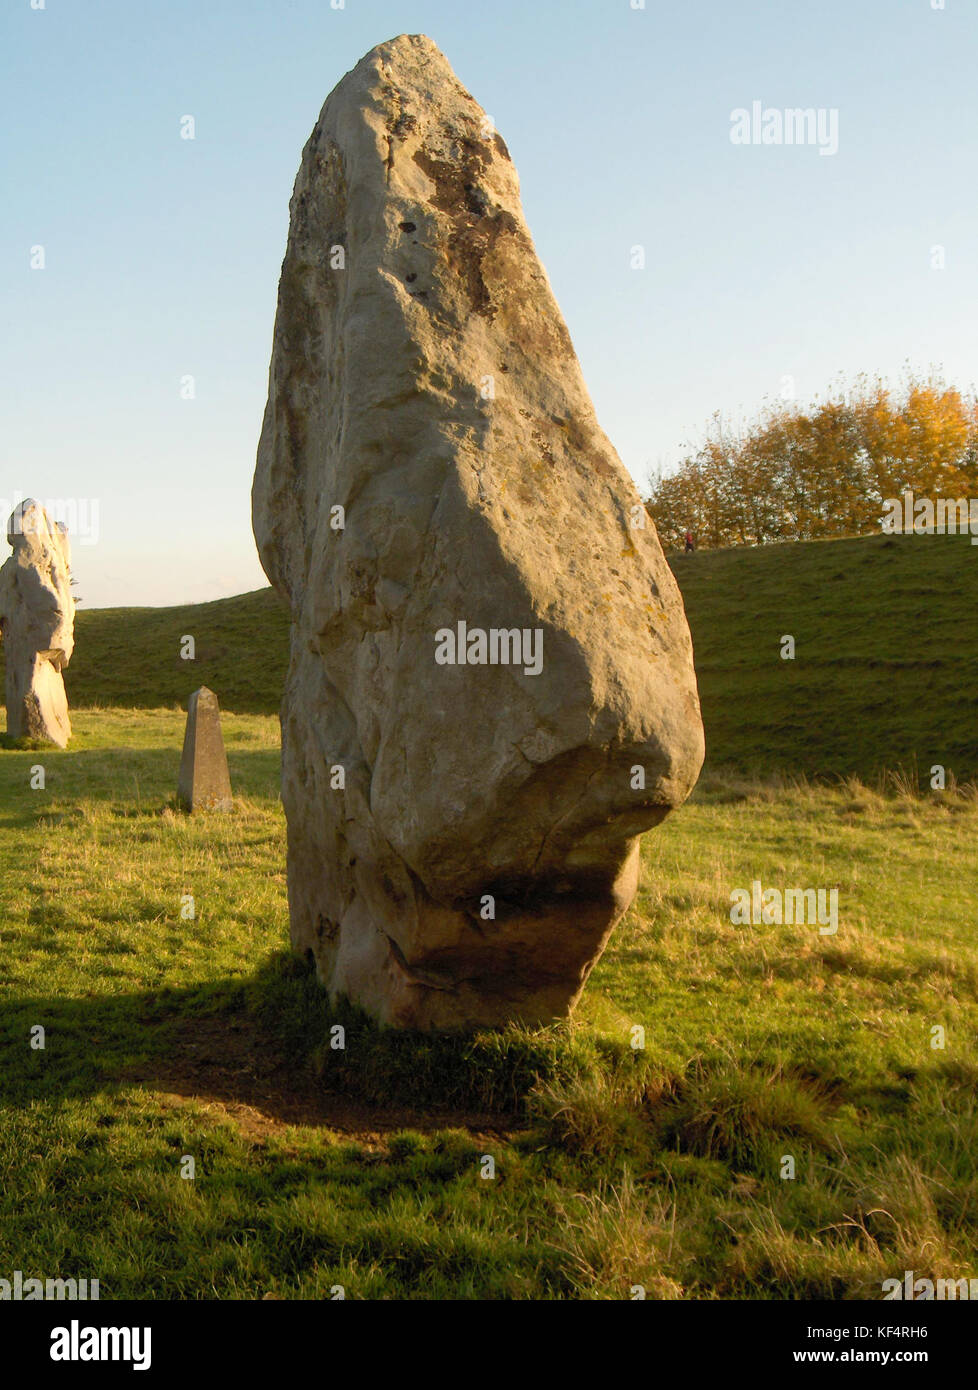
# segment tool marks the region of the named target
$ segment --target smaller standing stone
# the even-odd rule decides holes
[[[68,666],[74,647],[73,627],[75,606],[71,591],[70,550],[66,528],[51,519],[45,509],[32,499],[26,499],[12,512],[6,534],[14,553],[0,568],[0,636],[5,646],[7,731],[11,736],[38,739],[65,748],[72,734],[62,671]]]
[[[219,705],[216,695],[205,686],[190,695],[185,737],[178,781],[178,798],[184,809],[193,812],[202,810],[232,811],[230,778],[220,722]]]

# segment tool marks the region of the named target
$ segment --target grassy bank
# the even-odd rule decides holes
[[[978,605],[978,552],[958,536],[896,536],[735,549],[671,556],[692,629],[710,765],[766,774],[778,770],[815,776],[853,773],[871,779],[882,769],[915,769],[926,780],[932,765],[941,764],[961,782],[978,777],[978,735],[975,731],[973,691],[978,683],[978,641],[964,616]],[[217,692],[225,710],[277,714],[288,658],[288,615],[269,589],[203,605],[165,609],[79,610],[76,649],[66,680],[72,706],[185,707],[189,692],[205,684]],[[188,635],[195,638],[195,661],[181,659],[181,640]],[[794,660],[780,657],[785,634],[795,639]]]
[[[906,786],[880,791],[851,780],[831,788],[707,776],[690,804],[645,839],[643,889],[591,978],[576,1020],[550,1029],[442,1040],[379,1032],[352,1011],[330,1011],[317,984],[288,952],[276,720],[248,714],[224,718],[236,803],[233,816],[188,819],[172,807],[183,719],[177,711],[78,713],[70,752],[0,752],[0,1271],[100,1278],[104,1297],[329,1297],[337,1284],[351,1297],[628,1298],[639,1284],[653,1297],[760,1298],[878,1297],[885,1277],[976,1275],[973,1156],[978,1146],[978,951],[974,931],[976,800],[965,792],[914,797]],[[730,892],[757,879],[766,886],[838,889],[838,928],[731,924]],[[31,767],[45,766],[45,790],[30,790]],[[43,1051],[29,1046],[37,1025],[45,1028]]]
[[[965,537],[909,535],[732,549],[672,557],[693,636],[709,763],[763,771],[778,769],[809,774],[857,774],[870,779],[882,769],[917,768],[921,777],[939,763],[962,781],[978,776],[978,738],[974,718],[974,690],[978,681],[978,643],[968,635],[965,617],[978,604],[978,554]],[[795,638],[795,659],[781,659],[781,642],[786,634]]]
[[[163,608],[77,610],[75,654],[65,676],[71,707],[185,708],[189,694],[204,684],[219,694],[223,708],[236,712],[277,714],[288,661],[288,613],[270,588],[207,603]],[[193,660],[183,656],[185,636],[194,638]]]

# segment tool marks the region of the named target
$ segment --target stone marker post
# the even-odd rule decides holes
[[[216,695],[205,686],[190,695],[185,737],[178,781],[178,798],[184,809],[193,812],[203,810],[232,811],[231,787],[227,761],[220,724],[219,704]]]

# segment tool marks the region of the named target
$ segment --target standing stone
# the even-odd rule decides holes
[[[703,737],[688,628],[679,592],[634,485],[599,426],[570,339],[523,217],[516,173],[504,142],[429,38],[403,35],[372,50],[329,96],[304,151],[293,194],[253,496],[253,524],[265,572],[291,608],[291,660],[282,707],[283,771],[292,942],[313,960],[333,996],[347,996],[384,1022],[423,1029],[539,1022],[567,1014],[637,886],[640,835],[685,799],[702,765]],[[573,236],[573,197],[586,196],[585,170],[574,171],[567,219]]]
[[[71,591],[70,548],[65,526],[52,522],[45,509],[32,499],[25,499],[13,512],[7,524],[7,539],[14,552],[0,568],[0,631],[5,647],[5,693],[8,735],[48,741],[64,748],[72,735],[62,671],[68,666],[74,647],[73,630],[75,606]]]
[[[190,696],[186,729],[178,782],[178,800],[187,811],[232,811],[232,797],[228,766],[221,728],[218,698],[209,688],[203,687]]]

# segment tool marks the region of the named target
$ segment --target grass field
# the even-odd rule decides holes
[[[671,556],[692,629],[707,741],[707,765],[762,773],[851,774],[871,778],[881,770],[916,767],[922,775],[938,762],[963,782],[978,777],[974,690],[978,687],[978,640],[965,616],[978,608],[978,554],[962,536],[880,536]],[[288,616],[270,589],[196,606],[161,609],[78,610],[76,652],[66,676],[71,706],[184,707],[190,691],[204,684],[217,691],[225,710],[277,714],[288,657]],[[781,637],[795,637],[795,660],[781,660]],[[195,638],[195,661],[180,658],[182,637]]]
[[[882,769],[918,768],[921,776],[939,763],[965,782],[978,776],[975,690],[978,686],[978,641],[969,636],[967,616],[978,604],[978,551],[958,535],[900,535],[736,549],[673,556],[672,563],[682,591],[693,635],[709,762],[749,769],[872,777]],[[781,659],[781,637],[795,638],[795,660]]]
[[[178,710],[77,710],[71,751],[0,752],[0,1274],[100,1278],[103,1298],[330,1297],[339,1285],[349,1298],[631,1298],[637,1285],[651,1298],[879,1298],[882,1278],[976,1276],[978,952],[973,922],[978,805],[971,787],[919,794],[907,781],[873,789],[851,778],[830,786],[706,775],[689,805],[644,840],[643,890],[593,974],[574,1022],[545,1030],[435,1039],[381,1032],[350,1011],[331,1012],[315,982],[289,953],[276,720],[264,714],[226,714],[223,720],[237,802],[233,815],[190,819],[172,805],[184,719]],[[838,889],[839,931],[822,935],[816,926],[732,925],[729,893],[757,879],[767,886]],[[345,1027],[345,1049],[331,1047],[333,1025]],[[30,789],[35,767],[45,767],[45,789]],[[739,612],[729,575],[722,602]]]
[[[75,626],[76,648],[65,678],[71,707],[185,708],[189,694],[204,684],[218,693],[223,708],[237,712],[277,714],[288,662],[288,613],[270,588],[204,604],[168,608],[78,609]],[[194,637],[194,660],[187,660],[181,655],[185,636]]]

